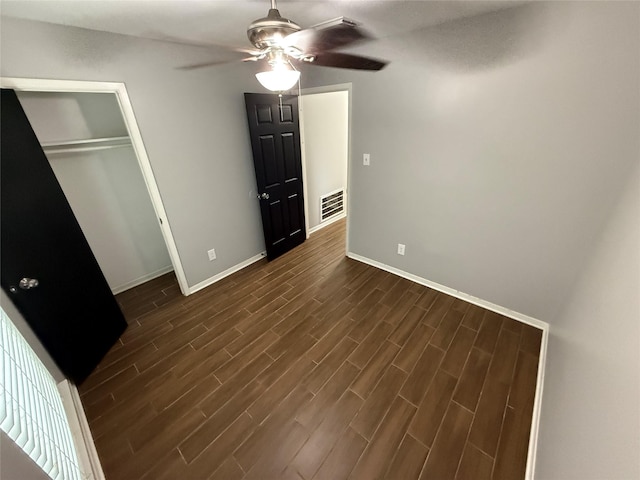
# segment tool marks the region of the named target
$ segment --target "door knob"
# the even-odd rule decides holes
[[[19,286],[20,288],[25,290],[32,289],[38,286],[40,282],[36,279],[29,278],[25,277],[26,278],[22,278],[19,282]]]
[[[267,193],[257,194],[258,199],[269,199],[269,194]]]

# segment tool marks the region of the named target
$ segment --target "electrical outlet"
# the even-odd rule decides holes
[[[216,254],[215,249],[211,249],[209,250],[208,251],[208,255],[209,261],[212,261],[216,259],[217,258]]]
[[[370,164],[370,155],[369,153],[365,153],[364,155],[363,153],[363,165],[365,166],[369,166]]]
[[[397,251],[398,254],[401,255],[405,255],[405,245],[403,244],[398,244]]]

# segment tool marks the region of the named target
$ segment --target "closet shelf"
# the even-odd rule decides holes
[[[120,136],[118,137],[110,137],[60,142],[50,142],[41,144],[42,147],[45,153],[50,154],[70,153],[79,152],[88,152],[122,147],[131,146],[131,139],[127,136]]]

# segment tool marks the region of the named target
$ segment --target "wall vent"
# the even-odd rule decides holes
[[[340,189],[324,195],[320,197],[320,223],[324,222],[345,212],[344,203],[344,189]]]

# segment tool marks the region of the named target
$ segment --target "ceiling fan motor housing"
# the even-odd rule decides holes
[[[247,31],[247,35],[251,43],[257,48],[262,49],[274,46],[279,46],[279,41],[290,34],[301,30],[300,26],[291,20],[281,17],[278,10],[273,8],[269,10],[267,17],[256,20],[250,24]]]

